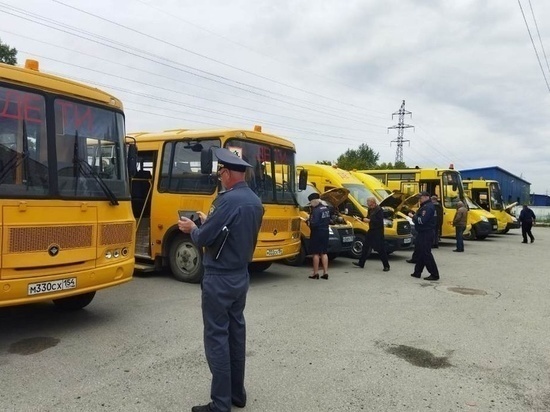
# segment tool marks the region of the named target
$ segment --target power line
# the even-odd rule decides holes
[[[520,0],[518,0],[518,3],[529,35],[536,56],[542,73],[547,87],[549,92],[550,92],[550,85],[548,81],[538,53],[530,30],[528,25],[527,20],[522,7]]]

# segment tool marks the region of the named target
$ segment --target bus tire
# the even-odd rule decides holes
[[[361,256],[363,248],[363,246],[365,242],[365,237],[364,235],[360,233],[356,233],[355,236],[352,247],[347,253],[348,256],[354,259],[359,259]]]
[[[68,311],[72,311],[79,310],[87,306],[93,299],[96,293],[95,291],[86,293],[53,300],[53,302],[57,308]]]
[[[304,244],[302,241],[301,245],[300,250],[298,254],[290,258],[287,258],[283,259],[283,262],[288,265],[293,266],[301,266],[305,263],[306,257],[306,253]]]
[[[268,269],[272,264],[273,263],[269,261],[267,262],[253,262],[249,263],[248,268],[249,272],[252,273],[259,273],[264,271]]]
[[[199,283],[203,276],[202,258],[203,258],[201,249],[194,245],[188,235],[178,234],[171,242],[169,254],[169,263],[172,274],[176,280],[188,283]]]

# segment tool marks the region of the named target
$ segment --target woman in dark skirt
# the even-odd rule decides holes
[[[310,238],[309,251],[313,256],[313,273],[308,277],[311,279],[319,279],[319,263],[321,262],[323,269],[323,274],[320,279],[328,280],[328,257],[327,253],[328,249],[329,233],[330,212],[329,208],[322,203],[318,193],[313,193],[308,196],[312,209],[308,223],[311,231]]]

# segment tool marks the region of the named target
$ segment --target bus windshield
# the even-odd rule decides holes
[[[353,196],[363,207],[367,207],[367,198],[371,197],[375,197],[372,192],[368,189],[362,184],[343,184],[344,187],[350,191],[350,196]]]
[[[75,197],[82,198],[103,198],[110,195],[128,197],[127,172],[125,165],[125,150],[124,141],[125,137],[124,122],[122,114],[82,103],[78,103],[62,99],[56,99],[54,104],[55,112],[55,124],[57,171],[59,178],[59,192],[62,197],[67,198]]]
[[[498,210],[504,210],[503,199],[502,194],[499,183],[497,182],[491,182],[489,185],[489,190],[491,206],[491,209]]]
[[[253,167],[246,170],[245,177],[247,184],[261,199],[263,204],[287,204],[296,205],[295,192],[295,176],[296,172],[294,152],[288,149],[276,147],[263,143],[259,143],[233,138],[226,142],[225,147],[249,163]],[[219,183],[215,175],[204,175],[201,170],[201,152],[221,145],[218,137],[210,139],[184,140],[167,142],[164,148],[159,187],[159,192],[213,194]],[[217,160],[214,155],[213,171],[217,169]]]
[[[456,208],[456,205],[460,200],[465,201],[464,193],[463,188],[463,184],[459,173],[455,171],[445,171],[442,176],[443,192],[443,206],[446,208]]]

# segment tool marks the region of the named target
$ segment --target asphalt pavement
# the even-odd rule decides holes
[[[275,264],[264,273],[252,275],[246,313],[248,331],[247,378],[248,403],[242,412],[396,411],[550,411],[550,320],[548,274],[550,228],[534,228],[534,244],[521,244],[519,231],[465,243],[465,253],[453,253],[454,241],[447,238],[434,253],[442,277],[438,283],[409,277],[414,266],[405,262],[411,252],[397,252],[390,256],[391,272],[383,272],[380,260],[368,260],[365,269],[354,268],[349,258],[339,258],[330,264],[328,280],[309,280],[310,266],[297,267]],[[203,352],[199,286],[176,282],[167,272],[135,277],[129,284],[101,291],[86,309],[72,313],[59,312],[49,303],[0,309],[0,383],[1,411],[190,411],[191,406],[209,401],[210,376]]]

